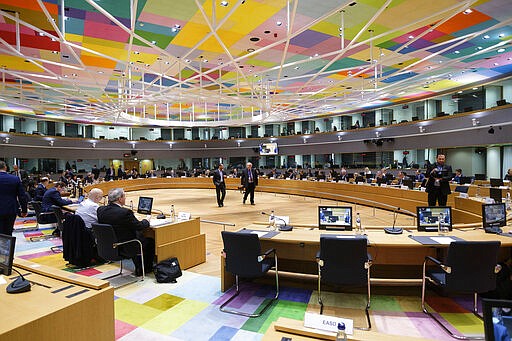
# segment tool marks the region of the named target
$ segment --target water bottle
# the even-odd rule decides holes
[[[480,198],[481,197],[480,194],[480,188],[481,187],[477,186],[475,196],[476,198]]]
[[[337,326],[337,328],[336,341],[347,341],[347,336],[345,330],[345,325],[343,322],[339,322]]]
[[[512,209],[511,204],[511,199],[510,192],[507,192],[506,197],[505,204],[506,202],[506,208],[507,210],[511,210]]]
[[[356,235],[359,235],[363,233],[362,228],[361,222],[360,215],[358,212],[356,215],[356,225],[355,229]]]
[[[174,205],[171,205],[170,213],[170,217],[172,221],[174,221],[176,216],[175,211]]]
[[[274,211],[271,211],[270,220],[270,225],[274,231],[276,228],[276,222],[274,214]]]
[[[446,227],[444,223],[444,215],[443,213],[439,213],[438,220],[438,231],[439,235],[445,235],[447,231],[445,229]]]

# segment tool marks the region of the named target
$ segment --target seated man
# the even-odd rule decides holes
[[[126,196],[123,189],[116,188],[109,191],[108,198],[108,205],[99,207],[97,211],[97,217],[99,223],[112,225],[117,237],[119,243],[120,242],[136,239],[141,241],[143,248],[145,271],[152,272],[155,245],[153,238],[145,238],[143,235],[143,230],[149,227],[149,222],[145,219],[139,221],[130,209],[124,207],[126,200]],[[131,257],[135,265],[135,273],[138,277],[142,275],[142,264],[140,256]],[[135,250],[134,246],[124,245],[120,247],[120,253],[123,254],[123,250]]]
[[[97,210],[99,206],[98,202],[99,203],[103,197],[103,191],[97,188],[93,188],[89,193],[87,199],[83,201],[77,209],[75,214],[81,217],[85,224],[88,229],[91,229],[93,223],[98,223],[97,214]]]
[[[61,207],[67,205],[72,204],[72,201],[68,199],[64,199],[60,196],[66,191],[66,185],[61,182],[56,182],[54,186],[46,191],[43,196],[42,203],[42,212],[52,212],[52,205]]]
[[[32,199],[32,200],[37,201],[42,201],[44,195],[47,190],[48,182],[49,184],[49,179],[46,177],[42,177],[39,184],[38,185],[35,190],[35,193]]]

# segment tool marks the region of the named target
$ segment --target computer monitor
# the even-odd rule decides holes
[[[364,176],[356,176],[355,181],[357,183],[361,183],[359,182],[363,183],[361,182],[367,182],[364,180],[366,179],[362,177]]]
[[[11,275],[14,255],[15,246],[15,242],[16,238],[15,237],[2,234],[0,234],[0,273],[7,276]]]
[[[482,219],[484,228],[491,227],[501,227],[506,225],[506,207],[505,203],[497,203],[493,204],[482,204]]]
[[[469,187],[467,186],[456,186],[455,190],[454,190],[455,192],[464,193],[468,193]]]
[[[486,180],[486,175],[484,174],[475,174],[474,179],[477,180]]]
[[[503,180],[500,178],[490,178],[490,186],[493,187],[499,187],[504,185]]]
[[[512,300],[506,300],[482,299],[483,316],[485,340],[487,341],[504,340],[501,336],[508,335],[512,335]]]
[[[370,179],[374,178],[374,174],[370,174],[372,173],[368,174],[365,174],[366,178],[366,179]]]
[[[139,197],[137,212],[137,213],[142,214],[151,214],[152,210],[153,200],[153,198],[149,197]]]
[[[472,178],[467,176],[462,176],[461,178],[460,176],[459,183],[460,185],[469,184],[471,184],[472,180]]]
[[[352,230],[352,207],[332,206],[318,206],[318,221],[319,229],[332,230]]]
[[[497,105],[497,106],[501,106],[506,105],[508,104],[506,100],[505,99],[501,99],[496,101]]]
[[[501,203],[502,201],[502,190],[499,188],[490,188],[489,191],[489,197],[493,199],[495,203]]]
[[[451,218],[452,214],[450,206],[428,206],[426,207],[417,207],[417,230],[424,232],[433,232],[438,230],[440,213],[441,214],[442,212],[444,221],[441,223],[445,226],[448,226],[449,231],[452,231],[452,220]]]

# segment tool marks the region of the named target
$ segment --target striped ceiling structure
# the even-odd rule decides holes
[[[114,124],[136,126],[230,126],[323,117],[412,100],[509,76],[512,71],[512,0],[448,0],[436,1],[414,0],[155,0],[0,0],[0,112],[44,119],[89,124]]]

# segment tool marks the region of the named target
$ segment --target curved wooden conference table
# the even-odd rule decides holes
[[[352,203],[390,210],[400,207],[400,214],[415,215],[416,206],[427,206],[427,193],[416,190],[406,190],[398,188],[366,185],[295,180],[280,180],[260,178],[256,191],[314,197]],[[424,245],[409,237],[412,235],[435,236],[435,233],[417,233],[415,227],[405,228],[404,233],[400,235],[391,235],[383,233],[382,226],[368,229],[369,251],[373,255],[372,282],[413,284],[420,284],[421,266],[425,256],[441,256],[448,245]],[[280,270],[303,274],[316,274],[315,256],[319,246],[320,234],[349,234],[353,232],[327,232],[312,228],[299,228],[289,232],[281,232],[272,236],[261,236],[262,248],[274,248],[278,250]],[[481,229],[474,229],[474,226],[481,226],[481,201],[468,198],[460,198],[450,194],[447,204],[453,207],[453,220],[457,228],[449,234],[464,240],[500,240],[502,244],[502,253],[500,258],[509,258],[512,245],[512,233],[501,236],[487,234]],[[120,187],[127,191],[136,191],[152,189],[210,189],[214,188],[211,178],[149,178],[129,180],[110,181],[87,187],[86,192],[95,187],[102,189],[105,194],[112,188]],[[223,291],[232,285],[232,279],[221,264],[221,285]],[[241,179],[229,178],[225,180],[229,190],[237,190]],[[246,229],[269,231],[265,225],[253,224]]]
[[[313,197],[357,204],[389,210],[401,209],[397,213],[415,216],[417,206],[427,206],[427,193],[417,190],[408,190],[392,187],[380,187],[367,184],[361,184],[309,181],[273,179],[260,178],[256,191]],[[146,178],[126,180],[109,181],[86,187],[85,191],[95,188],[101,188],[106,195],[110,189],[118,187],[122,188],[126,191],[135,191],[151,189],[214,189],[212,178],[202,177],[188,177],[186,178]],[[481,203],[472,199],[456,198],[457,193],[448,196],[448,205],[453,207],[453,224],[470,224],[481,223],[481,209],[477,210]],[[226,178],[227,190],[237,190],[241,180],[237,178]]]

